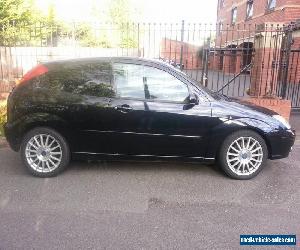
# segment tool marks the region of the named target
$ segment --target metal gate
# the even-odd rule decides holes
[[[300,59],[300,49],[291,49],[290,54],[290,61],[289,63],[288,74],[285,91],[282,96],[282,97],[292,101],[292,109],[299,109],[300,107],[300,65],[299,67]]]
[[[277,94],[279,96],[286,99],[291,100],[293,110],[294,109],[300,109],[300,63],[300,36],[298,30],[300,30],[300,22],[299,22],[285,28],[285,34],[283,46],[281,53],[282,57],[281,64],[281,68],[282,68],[279,80],[279,86]]]

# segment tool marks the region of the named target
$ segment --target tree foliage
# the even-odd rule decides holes
[[[109,5],[105,17],[104,15],[105,11],[100,11],[100,7],[95,0],[94,5],[94,14],[96,20],[107,20],[112,23],[108,30],[107,27],[96,27],[94,23],[83,22],[72,25],[58,21],[56,15],[54,6],[50,4],[47,14],[43,14],[37,9],[33,0],[0,0],[0,46],[57,46],[60,41],[71,44],[73,39],[75,43],[82,46],[107,48],[115,46],[125,48],[133,48],[137,46],[137,33],[132,31],[131,19],[132,15],[129,0],[113,0],[109,1]]]
[[[37,9],[34,4],[34,0],[0,0],[0,45],[9,46],[16,46],[41,45],[41,43],[46,43],[50,40],[50,36],[53,36],[53,30],[48,27],[50,27],[58,24],[55,17],[55,13],[54,8],[50,6],[48,15],[42,15]]]
[[[111,47],[109,40],[106,36],[106,35],[102,30],[102,34],[99,34],[100,30],[99,32],[94,31],[89,23],[81,23],[76,25],[73,27],[75,34],[75,40],[78,41],[81,46],[88,47],[98,47],[107,48]]]
[[[125,48],[132,48],[137,47],[137,33],[135,32],[131,32],[132,27],[132,14],[130,10],[130,4],[129,0],[113,0],[110,2],[109,15],[111,20],[119,31],[121,35],[121,38],[119,42],[119,46]]]
[[[2,25],[6,25],[13,22],[18,23],[27,23],[35,18],[33,11],[32,13],[33,2],[31,1],[17,0],[0,0],[0,24]]]
[[[3,136],[4,135],[4,131],[3,127],[6,121],[6,111],[7,113],[6,101],[0,101],[0,136]]]

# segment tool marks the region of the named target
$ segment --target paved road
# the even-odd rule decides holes
[[[4,145],[0,149],[0,249],[72,249],[76,248],[139,249],[195,249],[239,249],[239,234],[268,233],[296,234],[300,239],[300,141],[298,140],[290,157],[283,160],[269,161],[265,169],[255,179],[247,181],[238,181],[227,178],[213,166],[208,166],[190,163],[126,162],[111,162],[93,163],[73,162],[67,171],[55,178],[43,179],[31,177],[23,168],[19,156]],[[300,120],[292,118],[293,123]]]

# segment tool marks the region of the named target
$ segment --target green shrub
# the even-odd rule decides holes
[[[0,136],[4,136],[3,126],[6,121],[6,114],[7,110],[6,105],[6,101],[4,102],[0,102]]]

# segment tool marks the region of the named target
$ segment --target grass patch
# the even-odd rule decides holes
[[[3,126],[6,121],[6,116],[7,110],[6,105],[6,101],[0,101],[0,136],[4,136],[4,133]]]

